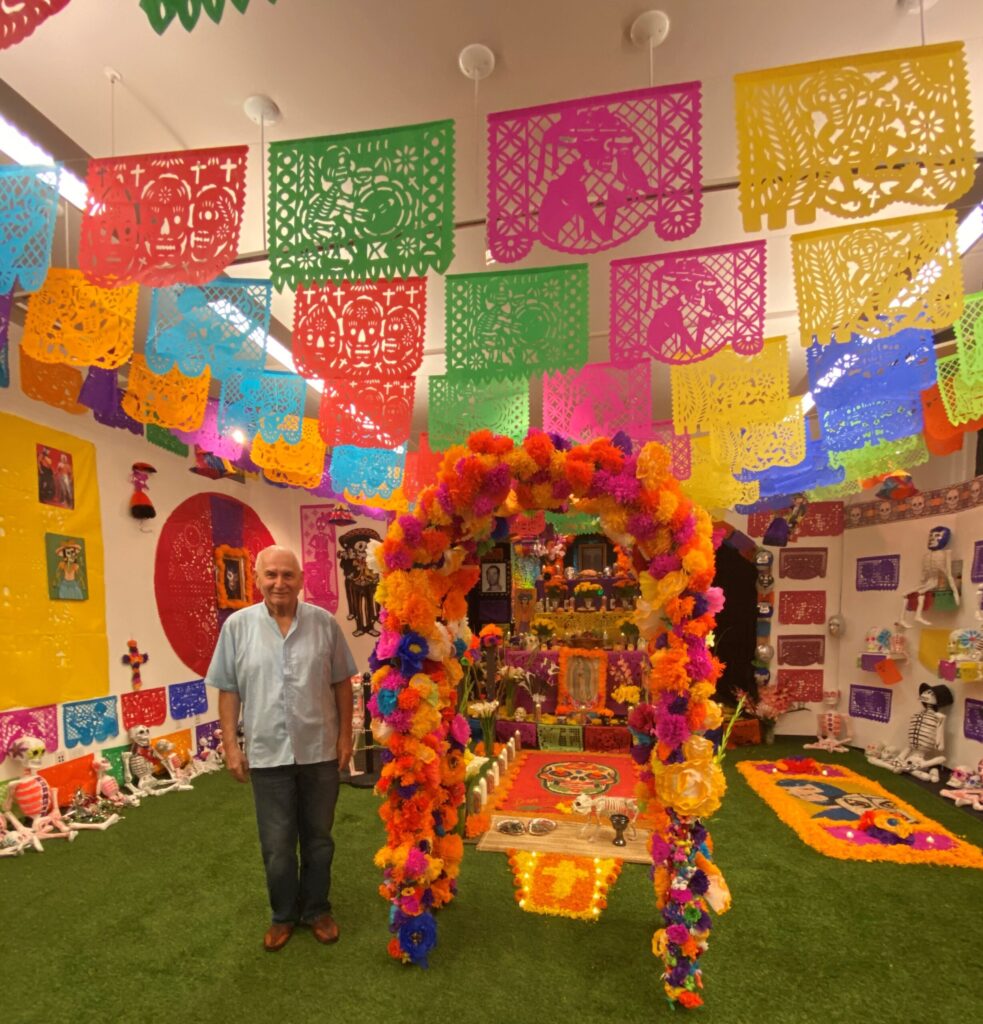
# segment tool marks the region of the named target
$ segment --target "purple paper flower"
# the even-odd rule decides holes
[[[660,578],[670,572],[680,570],[682,563],[678,555],[672,554],[655,555],[651,560],[649,566],[649,572],[656,578]]]
[[[689,887],[696,895],[701,896],[706,894],[709,886],[709,882],[706,873],[701,870],[697,869],[691,877],[688,883]]]
[[[667,937],[669,941],[677,945],[681,946],[691,937],[688,929],[685,925],[677,923],[669,926],[666,931]]]
[[[463,716],[458,714],[454,716],[451,722],[449,732],[451,739],[462,748],[467,744],[471,737],[469,724]]]
[[[691,733],[690,728],[685,717],[680,715],[671,714],[660,717],[656,724],[656,735],[659,740],[670,747],[677,747],[688,739]]]

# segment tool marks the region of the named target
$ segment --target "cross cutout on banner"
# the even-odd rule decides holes
[[[139,652],[137,642],[132,639],[127,641],[128,653],[121,657],[121,663],[129,666],[131,670],[131,684],[133,690],[140,690],[142,686],[142,682],[140,670],[141,666],[149,660],[149,655]]]

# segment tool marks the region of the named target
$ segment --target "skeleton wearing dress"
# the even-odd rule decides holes
[[[847,752],[848,748],[845,744],[849,743],[851,738],[846,717],[836,710],[840,695],[839,690],[824,691],[823,697],[827,710],[817,714],[817,738],[815,742],[805,744],[803,749],[819,749],[831,752]]]

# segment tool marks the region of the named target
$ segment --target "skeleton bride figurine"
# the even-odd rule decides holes
[[[947,587],[952,591],[956,605],[960,604],[960,595],[951,569],[951,552],[947,549],[951,538],[951,530],[944,526],[935,526],[929,531],[928,549],[922,560],[922,573],[920,582],[915,590],[906,595],[906,602],[898,624],[907,629],[911,624],[907,619],[908,603],[913,599],[915,603],[915,620],[926,625],[931,624],[923,615],[927,605],[931,608],[931,601],[926,599],[937,590]]]
[[[922,780],[937,783],[940,779],[940,768],[945,762],[945,745],[944,732],[946,717],[940,710],[953,705],[953,694],[947,686],[922,683],[919,687],[919,699],[923,708],[911,717],[908,728],[907,744],[896,758],[887,759],[868,753],[867,758],[869,762],[888,769],[896,774],[909,773]]]

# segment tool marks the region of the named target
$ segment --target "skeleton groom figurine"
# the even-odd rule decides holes
[[[823,700],[826,710],[817,714],[817,741],[804,744],[804,749],[819,749],[831,752],[847,752],[849,748],[845,745],[851,741],[848,719],[837,710],[841,691],[835,689],[823,691]]]
[[[946,717],[941,710],[952,705],[954,696],[948,686],[923,683],[919,686],[919,699],[923,709],[911,717],[908,728],[907,743],[897,757],[889,760],[868,753],[868,760],[872,763],[891,770],[896,774],[909,773],[922,780],[937,783],[940,779],[940,767],[945,761],[945,743],[944,732]]]
[[[906,595],[906,601],[899,624],[907,629],[911,624],[907,619],[907,612],[914,601],[915,620],[926,625],[930,624],[923,614],[931,605],[931,596],[935,591],[947,587],[952,591],[955,603],[959,605],[960,595],[951,569],[951,552],[947,549],[951,538],[951,529],[943,526],[935,526],[929,532],[928,549],[922,560],[922,572],[921,579],[916,589]]]

